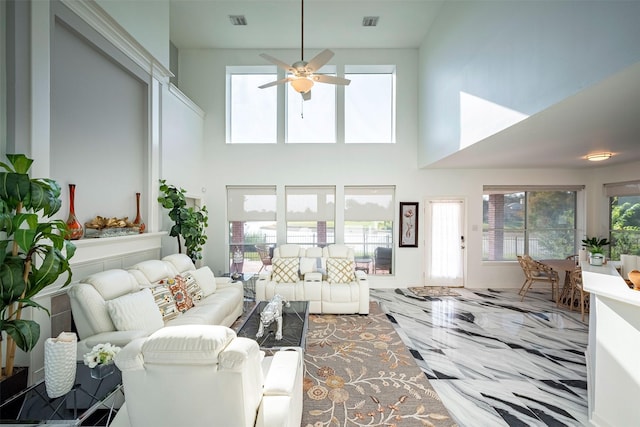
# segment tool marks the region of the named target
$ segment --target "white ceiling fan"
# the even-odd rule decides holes
[[[267,54],[260,54],[260,56],[291,74],[285,78],[258,86],[261,89],[290,82],[293,89],[300,93],[305,101],[311,99],[311,89],[315,82],[325,83],[339,85],[349,85],[350,81],[349,79],[315,73],[333,57],[334,53],[330,49],[325,49],[308,62],[304,61],[304,0],[301,0],[301,60],[290,65]]]

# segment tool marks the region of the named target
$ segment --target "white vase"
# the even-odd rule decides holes
[[[62,396],[69,392],[75,383],[76,369],[77,337],[75,333],[69,333],[63,332],[56,338],[49,338],[45,341],[44,356],[45,384],[47,393],[50,398],[54,398]]]
[[[590,255],[590,264],[594,266],[602,266],[604,261],[604,256],[601,254],[594,254]]]

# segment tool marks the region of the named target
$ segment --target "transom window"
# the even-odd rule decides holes
[[[294,143],[395,143],[395,65],[345,65],[344,76],[352,81],[349,86],[315,83],[311,90],[311,100],[303,101],[301,95],[293,90],[288,83],[259,90],[258,86],[286,77],[285,73],[273,66],[227,66],[227,96],[226,103],[227,143],[237,144],[250,143],[275,143],[279,142]],[[335,65],[326,65],[320,70],[321,74],[340,76],[341,74]]]

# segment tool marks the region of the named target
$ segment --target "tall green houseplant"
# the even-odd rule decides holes
[[[47,310],[32,299],[42,290],[57,281],[60,275],[67,274],[64,287],[71,282],[72,274],[68,260],[75,254],[75,246],[64,238],[68,230],[64,220],[45,220],[56,214],[61,206],[60,187],[54,180],[43,178],[30,178],[29,173],[33,160],[21,154],[7,154],[8,164],[0,162],[0,167],[6,172],[0,172],[0,331],[6,332],[6,342],[0,344],[0,360],[4,362],[3,376],[9,376],[13,374],[16,346],[27,352],[33,349],[40,337],[40,326],[36,321],[21,318],[24,307],[31,307]],[[6,359],[2,348],[6,347]]]
[[[187,206],[186,195],[186,190],[167,184],[165,180],[160,180],[160,192],[165,194],[158,197],[158,201],[164,208],[169,210],[168,214],[170,218],[174,223],[169,233],[170,236],[177,238],[178,244],[178,252],[182,254],[182,248],[181,235],[184,240],[184,244],[186,248],[186,254],[195,262],[202,257],[202,249],[207,240],[207,236],[204,231],[208,225],[208,212],[205,205],[199,209]]]

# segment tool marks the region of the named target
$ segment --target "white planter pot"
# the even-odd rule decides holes
[[[601,254],[592,254],[591,256],[590,254],[589,262],[591,265],[598,266],[602,266],[604,262],[604,256]]]
[[[45,369],[45,384],[47,393],[50,398],[55,398],[66,394],[71,390],[75,382],[76,369],[77,339],[76,334],[63,332],[56,338],[48,338],[45,342],[44,355]]]

